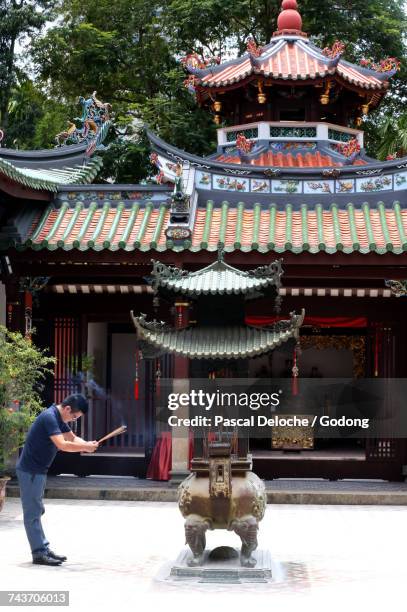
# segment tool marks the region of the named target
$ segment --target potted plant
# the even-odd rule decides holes
[[[40,394],[43,388],[45,377],[49,374],[53,374],[51,367],[54,363],[55,359],[47,355],[45,350],[37,348],[33,343],[30,336],[24,337],[20,332],[12,332],[0,325],[0,473],[0,512],[4,504],[6,483],[9,479],[13,469],[9,464],[11,458],[24,441],[25,435],[32,421],[42,408]]]

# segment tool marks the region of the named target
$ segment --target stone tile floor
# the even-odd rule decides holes
[[[60,500],[47,500],[43,524],[54,550],[68,555],[68,562],[59,567],[51,568],[32,565],[24,530],[19,499],[8,498],[0,519],[0,589],[70,590],[70,610],[81,612],[92,610],[133,611],[152,608],[168,611],[177,610],[251,610],[254,606],[266,610],[328,612],[347,609],[351,612],[364,609],[373,612],[391,608],[404,609],[407,572],[405,560],[407,545],[407,508],[396,506],[354,506],[278,505],[268,506],[259,533],[259,548],[270,549],[273,562],[273,580],[268,584],[215,585],[170,583],[164,579],[172,562],[183,548],[183,521],[175,503]],[[221,544],[236,546],[239,542],[234,534],[224,531],[216,531],[208,533],[207,544],[211,548]]]

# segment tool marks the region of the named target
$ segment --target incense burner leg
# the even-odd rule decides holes
[[[230,528],[232,530],[240,537],[242,543],[240,557],[241,565],[245,567],[254,567],[256,564],[256,559],[252,556],[252,552],[257,548],[258,544],[257,540],[258,522],[254,516],[246,516],[246,517],[232,521]]]
[[[196,515],[187,517],[185,524],[185,532],[186,542],[189,546],[193,554],[193,558],[188,561],[188,566],[198,566],[202,565],[204,552],[206,544],[206,537],[205,535],[206,531],[210,526],[209,521],[202,518]]]

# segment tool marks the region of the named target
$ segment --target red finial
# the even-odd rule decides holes
[[[298,5],[296,0],[283,0],[282,5],[282,11],[279,16],[277,21],[278,31],[282,31],[286,30],[295,31],[301,32],[302,26],[302,19],[300,14],[297,9],[298,9]]]

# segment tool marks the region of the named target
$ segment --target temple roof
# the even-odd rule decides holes
[[[386,89],[388,79],[392,76],[392,72],[382,73],[348,62],[339,57],[332,59],[328,58],[321,50],[306,38],[293,35],[273,38],[270,43],[264,46],[260,55],[256,57],[248,53],[217,66],[213,66],[203,69],[199,69],[188,66],[188,70],[198,78],[196,85],[204,90],[229,86],[244,80],[251,76],[263,76],[270,79],[299,81],[318,79],[334,75],[346,82],[364,89],[375,91],[382,91]]]
[[[407,157],[385,161],[376,160],[367,156],[364,150],[360,131],[324,123],[306,123],[290,126],[285,123],[260,122],[253,124],[228,128],[224,129],[224,136],[234,138],[229,142],[224,142],[212,156],[200,157],[173,146],[161,139],[149,131],[148,135],[153,149],[154,163],[167,181],[173,181],[176,162],[189,164],[212,177],[216,174],[227,174],[237,177],[268,177],[294,178],[340,176],[352,177],[375,175],[402,170],[407,166]],[[244,135],[251,144],[249,152],[239,151],[236,140],[240,134]],[[259,131],[267,128],[268,138],[261,137]],[[325,139],[322,135],[316,136],[319,131],[326,133]],[[271,132],[279,135],[275,138],[270,136]],[[253,131],[256,136],[250,136]]]
[[[8,161],[0,157],[0,174],[6,177],[16,183],[38,190],[44,190],[53,192],[57,192],[59,185],[81,184],[90,183],[95,177],[102,166],[102,162],[101,158],[96,157],[85,164],[74,167],[47,168],[41,169],[26,167],[19,167]]]
[[[228,264],[223,259],[221,250],[217,261],[195,272],[188,272],[174,266],[169,266],[153,260],[152,284],[155,289],[162,287],[182,294],[186,296],[232,294],[248,294],[261,291],[270,287],[280,288],[282,271],[280,261],[249,271],[242,271]]]
[[[90,161],[90,157],[96,152],[105,148],[103,144],[111,126],[110,114],[110,104],[102,102],[96,98],[96,90],[88,100],[81,96],[78,100],[82,107],[82,116],[75,118],[76,123],[68,121],[68,127],[54,137],[56,146],[50,149],[28,150],[17,150],[6,148],[0,148],[0,181],[3,175],[6,179],[2,184],[2,189],[7,192],[14,193],[12,183],[34,190],[57,192],[59,186],[86,184],[91,183],[102,166],[102,160],[96,156]],[[29,199],[29,193],[23,194]],[[39,196],[35,193],[34,200]]]
[[[239,250],[245,252],[256,250],[263,253],[290,251],[296,253],[307,252],[382,253],[390,252],[401,254],[407,250],[407,210],[397,199],[397,193],[386,204],[380,199],[386,194],[366,195],[361,203],[354,204],[357,194],[343,194],[341,205],[329,194],[316,197],[308,196],[309,203],[304,203],[304,195],[296,206],[287,202],[287,195],[280,197],[284,203],[254,203],[244,200],[249,197],[239,193],[240,202],[224,200],[220,207],[211,200],[200,200],[195,214],[191,238],[169,241],[165,233],[170,213],[165,200],[154,200],[149,192],[141,192],[137,201],[109,200],[106,193],[99,201],[82,199],[79,191],[68,199],[54,202],[45,210],[28,206],[16,223],[15,233],[2,239],[4,246],[14,245],[20,249],[108,250],[177,251],[215,251],[222,247],[228,252]],[[159,189],[157,197],[165,198],[166,193]]]
[[[346,87],[368,90],[374,94],[369,103],[372,107],[377,105],[388,86],[388,80],[397,70],[397,62],[386,61],[380,66],[366,60],[363,66],[350,63],[342,58],[345,47],[340,41],[336,41],[332,48],[320,49],[308,39],[307,34],[302,31],[302,20],[296,0],[283,0],[280,14],[277,23],[278,29],[274,33],[271,42],[260,48],[251,38],[248,42],[247,53],[237,58],[221,63],[211,62],[209,67],[205,61],[200,61],[197,56],[191,55],[184,59],[185,66],[192,76],[188,84],[197,94],[199,98],[206,98],[217,91],[233,87],[238,83],[263,77],[269,85],[283,81],[299,82],[319,80],[331,77],[337,80]]]
[[[279,321],[272,329],[239,326],[233,327],[192,327],[178,330],[165,328],[164,324],[146,322],[145,315],[136,316],[131,312],[132,319],[141,340],[164,352],[168,352],[187,357],[198,359],[246,358],[264,354],[292,338],[297,338],[305,314],[304,310],[299,316],[292,312],[290,321]]]
[[[251,165],[262,167],[287,167],[310,168],[339,167],[343,166],[346,161],[345,159],[339,160],[334,158],[327,152],[318,150],[314,151],[308,151],[304,150],[296,153],[293,147],[293,152],[275,151],[270,150],[254,151],[247,161]],[[215,158],[217,161],[229,164],[242,164],[242,159],[239,155],[239,151],[235,149],[226,154],[221,154]],[[364,165],[367,163],[362,157],[357,157],[351,165]],[[298,149],[301,149],[301,143],[298,143]]]

